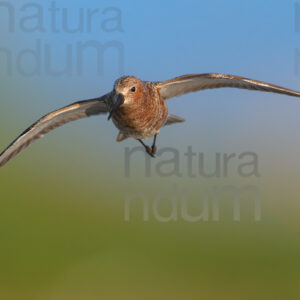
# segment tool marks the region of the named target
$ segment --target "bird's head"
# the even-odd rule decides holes
[[[142,81],[136,77],[132,76],[125,76],[120,78],[116,81],[114,85],[113,96],[113,101],[108,119],[110,119],[114,111],[120,107],[122,105],[129,105],[135,103],[138,99],[139,97],[142,93],[143,85],[143,81]]]

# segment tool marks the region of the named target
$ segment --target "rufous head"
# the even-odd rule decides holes
[[[113,112],[122,105],[129,105],[136,102],[142,94],[143,85],[143,81],[142,81],[136,77],[132,76],[123,76],[115,81],[113,93],[114,94],[113,99],[114,97],[113,102],[114,102],[111,108],[110,113],[108,118],[110,119]]]
[[[122,94],[124,97],[124,104],[129,104],[136,96],[136,95],[140,93],[142,88],[143,88],[143,81],[142,81],[136,77],[132,76],[124,76],[115,81],[114,87],[114,91],[118,94]]]

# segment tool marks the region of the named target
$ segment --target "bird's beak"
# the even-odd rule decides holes
[[[109,121],[112,116],[113,112],[124,103],[124,95],[120,93],[117,93],[115,97],[115,101],[111,108],[111,109],[109,113],[108,119]]]

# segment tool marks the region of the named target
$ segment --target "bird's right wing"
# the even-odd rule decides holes
[[[157,83],[157,87],[160,89],[160,93],[163,99],[167,99],[178,96],[188,93],[206,89],[210,89],[227,87],[244,89],[255,90],[284,94],[292,96],[300,97],[300,92],[295,91],[275,85],[268,83],[256,80],[246,78],[238,76],[218,73],[207,73],[205,74],[196,74],[186,75],[174,78],[173,79]]]
[[[47,133],[52,130],[69,122],[79,119],[108,112],[107,105],[107,99],[110,94],[107,94],[101,97],[77,102],[50,113],[41,118],[27,129],[6,148],[0,155],[0,168],[20,152],[36,140],[42,137]]]

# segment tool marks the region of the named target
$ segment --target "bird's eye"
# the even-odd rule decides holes
[[[135,86],[134,88],[133,86],[131,89],[131,92],[135,92],[136,90]]]

